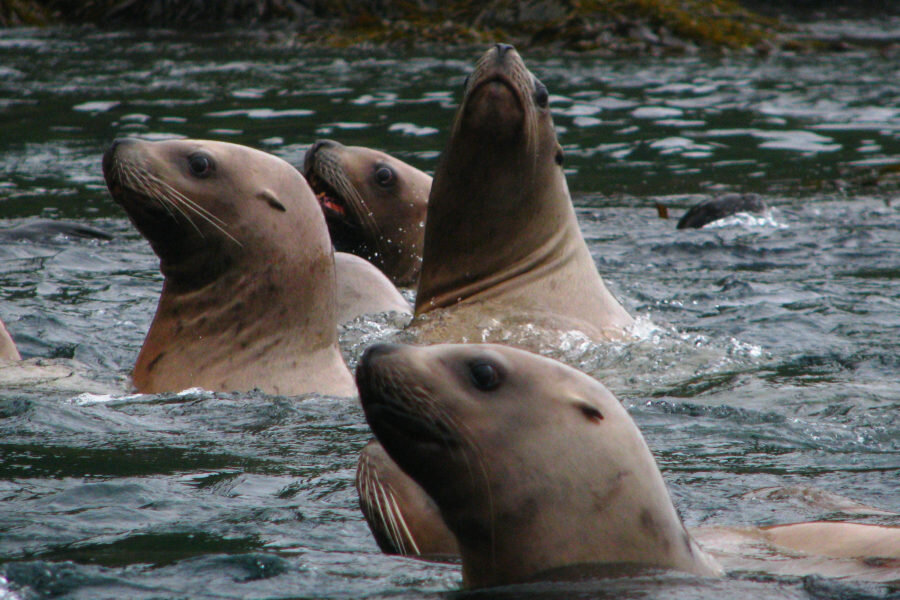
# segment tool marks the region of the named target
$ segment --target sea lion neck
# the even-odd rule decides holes
[[[232,253],[213,240],[194,239],[190,236],[179,233],[184,238],[176,242],[171,240],[157,241],[148,237],[151,247],[160,260],[160,270],[170,290],[176,293],[186,293],[214,285],[217,279],[233,268],[236,263],[240,262],[240,248]]]
[[[180,288],[169,279],[165,280],[158,307],[132,373],[133,380],[138,389],[146,392],[165,391],[161,385],[174,385],[178,389],[198,385],[211,389],[245,389],[261,387],[274,393],[289,389],[290,382],[279,375],[268,381],[251,379],[245,382],[240,374],[261,363],[283,364],[284,368],[296,370],[298,382],[305,369],[342,367],[337,349],[336,305],[333,258],[324,257],[304,265],[302,269],[283,269],[285,261],[275,257],[272,261],[249,268],[232,268],[201,286]],[[178,364],[179,380],[160,380],[158,372],[163,369],[170,371]],[[230,373],[238,378],[232,383]]]
[[[336,342],[336,304],[334,300],[334,276],[333,257],[323,255],[311,258],[299,268],[285,257],[273,256],[268,261],[257,261],[252,264],[237,260],[229,266],[219,264],[220,272],[202,283],[188,284],[181,278],[176,279],[166,278],[157,313],[148,338],[152,336],[157,321],[171,321],[175,336],[182,329],[189,330],[191,338],[235,337],[232,345],[241,346],[240,337],[264,338],[263,333],[270,334],[282,331],[295,331],[301,326],[305,333],[301,344],[308,350]],[[222,322],[233,324],[235,330],[222,330]],[[330,281],[331,285],[310,285],[312,281]],[[310,314],[323,315],[316,319],[309,319]]]

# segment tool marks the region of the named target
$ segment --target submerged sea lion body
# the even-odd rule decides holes
[[[737,527],[715,526],[692,529],[690,533],[729,571],[764,572],[779,575],[803,576],[813,574],[836,578],[842,578],[881,582],[900,582],[900,527],[883,526],[846,522],[817,521],[762,527]]]
[[[710,223],[740,213],[763,214],[768,208],[765,202],[757,194],[749,193],[745,194],[734,193],[715,198],[705,200],[691,207],[681,218],[677,224],[677,229],[696,228],[701,228]]]
[[[633,319],[605,287],[581,234],[562,169],[562,150],[557,140],[549,109],[547,89],[529,72],[513,47],[499,44],[482,57],[470,77],[447,144],[436,170],[429,199],[424,245],[422,270],[417,290],[415,327],[422,341],[478,341],[487,322],[509,318],[551,330],[578,330],[599,341],[622,338]]]
[[[381,269],[397,286],[415,285],[421,267],[424,226],[431,176],[383,152],[359,146],[345,146],[333,140],[319,140],[308,150],[304,162],[304,173],[320,202],[336,250],[361,256]]]
[[[99,228],[75,222],[46,219],[33,220],[8,228],[0,229],[0,240],[7,241],[38,241],[51,239],[60,236],[73,238],[92,239],[103,241],[113,240],[113,235]]]
[[[335,252],[335,263],[337,290],[338,323],[345,323],[363,315],[390,312],[397,312],[403,314],[412,314],[412,307],[386,276],[369,262],[358,256],[342,252]]]
[[[333,395],[353,396],[352,379],[342,359],[337,342],[334,259],[324,220],[309,186],[297,170],[270,154],[233,144],[196,140],[139,141],[119,140],[104,154],[104,173],[111,193],[158,255],[164,280],[160,302],[132,374],[137,390],[147,393],[177,391],[196,386],[220,391],[259,389],[269,393],[291,395],[315,392]]]

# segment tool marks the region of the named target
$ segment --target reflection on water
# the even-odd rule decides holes
[[[0,597],[434,597],[459,586],[459,568],[381,556],[363,524],[352,485],[356,454],[370,436],[357,403],[324,398],[292,399],[230,394],[131,395],[125,380],[152,317],[161,282],[157,260],[105,192],[99,160],[104,147],[117,136],[216,138],[266,149],[297,165],[317,136],[381,148],[425,170],[433,171],[474,53],[416,56],[284,48],[257,34],[104,33],[76,30],[0,30],[0,226],[8,227],[37,217],[79,219],[114,235],[112,242],[64,237],[0,242],[0,312],[27,358],[53,359],[98,387],[75,391],[51,380],[16,388],[0,386]],[[756,488],[792,485],[819,488],[890,511],[898,511],[900,326],[900,225],[890,167],[900,162],[900,87],[896,62],[873,52],[800,56],[597,60],[574,56],[525,56],[535,73],[547,84],[580,221],[598,268],[641,325],[637,342],[599,347],[570,334],[544,350],[600,377],[625,402],[649,440],[688,524],[757,524],[844,516],[824,506],[748,496]],[[703,598],[885,597],[888,588],[835,582],[744,577],[714,583],[682,578],[664,582],[665,592]],[[740,218],[698,231],[676,231],[674,220],[657,219],[654,202],[668,204],[674,216],[711,192],[759,191],[774,210],[764,218]],[[381,318],[353,323],[341,333],[342,348],[351,365],[371,341],[402,337],[402,322]],[[515,594],[636,597],[659,596],[660,581],[620,581],[599,592],[590,585],[513,590]],[[863,521],[898,524],[891,514],[869,514]]]

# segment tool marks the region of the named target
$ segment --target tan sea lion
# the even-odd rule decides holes
[[[15,344],[4,323],[0,320],[0,360],[13,361],[18,361],[22,359]]]
[[[605,564],[598,572],[629,574],[627,566],[660,567],[704,575],[720,574],[717,557],[726,568],[796,575],[815,574],[880,581],[900,580],[900,528],[833,522],[799,523],[758,528],[708,527],[686,531],[678,518],[655,462],[640,433],[625,409],[602,385],[586,375],[553,360],[508,347],[476,344],[418,347],[381,344],[366,350],[357,369],[357,382],[366,417],[388,456],[370,444],[363,453],[357,483],[369,527],[381,529],[379,544],[388,551],[417,555],[411,548],[427,547],[430,555],[453,554],[454,545],[433,522],[433,509],[416,494],[432,497],[447,528],[458,541],[466,586],[476,587],[530,580],[568,567]],[[399,468],[415,481],[407,485]]]
[[[255,388],[274,394],[294,395],[313,392],[344,396],[353,396],[352,378],[341,357],[337,336],[334,259],[325,223],[311,190],[298,170],[273,155],[234,144],[196,140],[172,140],[153,142],[128,139],[115,141],[103,157],[103,169],[110,192],[158,255],[164,282],[158,307],[133,371],[133,382],[141,393],[176,391],[197,386],[212,390],[249,390]]]
[[[513,47],[498,43],[480,59],[469,79],[446,146],[436,170],[428,205],[422,267],[417,293],[415,325],[422,341],[478,341],[486,321],[510,317],[555,330],[578,330],[599,341],[622,338],[633,319],[605,287],[580,231],[562,168],[563,156],[550,114],[547,88],[530,73]]]
[[[362,315],[392,312],[412,315],[412,309],[410,305],[385,274],[363,258],[349,253],[338,252],[334,253],[337,289],[338,323],[346,323]]]
[[[320,201],[336,250],[362,256],[380,268],[396,285],[407,286],[415,284],[421,267],[422,245],[428,196],[431,186],[431,176],[383,152],[359,146],[345,146],[333,140],[317,140],[307,152],[304,162],[304,173]]]
[[[595,380],[557,361],[504,346],[472,344],[419,347],[381,344],[368,348],[358,365],[356,379],[366,418],[390,457],[434,499],[446,524],[458,540],[463,563],[463,581],[470,588],[526,581],[545,571],[575,565],[598,563],[673,569],[701,575],[720,575],[720,567],[691,539],[675,510],[657,466],[637,427],[617,399]]]

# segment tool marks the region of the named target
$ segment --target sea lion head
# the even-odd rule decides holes
[[[325,139],[314,142],[305,157],[303,170],[321,205],[336,249],[362,256],[380,268],[397,284],[408,285],[416,280],[421,263],[421,250],[428,196],[431,185],[431,177],[410,165],[383,152],[364,147],[343,145],[335,141]]]
[[[456,127],[463,130],[468,129],[476,131],[479,136],[489,132],[495,135],[487,142],[500,143],[516,143],[521,137],[536,138],[525,128],[531,128],[552,125],[549,115],[549,96],[547,88],[528,70],[518,53],[511,45],[498,43],[482,56],[465,82],[464,97]]]
[[[289,164],[273,155],[236,144],[201,140],[146,141],[135,139],[120,139],[113,143],[103,156],[104,176],[113,199],[123,207],[138,230],[145,236],[160,259],[162,274],[174,285],[201,286],[243,260],[261,260],[275,264],[280,256],[292,255],[291,264],[301,255],[317,260],[331,252],[322,217],[316,206],[311,189],[301,175]]]
[[[562,166],[563,154],[554,129],[546,86],[529,71],[515,49],[507,44],[496,44],[480,58],[464,86],[464,95],[454,121],[448,142],[437,166],[430,195],[417,313],[445,305],[456,297],[456,292],[472,282],[489,282],[504,278],[514,265],[525,263],[561,233],[575,227],[572,236],[579,235]]]
[[[357,368],[357,383],[367,420],[387,452],[438,504],[442,517],[459,542],[465,583],[470,586],[495,585],[525,580],[545,571],[571,565],[594,563],[627,563],[713,574],[719,571],[694,557],[699,552],[676,513],[654,459],[628,413],[608,390],[594,379],[556,361],[509,347],[477,344],[422,346],[375,345],[366,351]]]
[[[549,93],[547,87],[529,71],[518,52],[511,45],[498,43],[487,51],[477,62],[473,72],[468,76],[464,85],[464,95],[451,132],[451,139],[464,143],[468,141],[491,147],[503,147],[502,155],[527,156],[542,171],[559,172],[552,165],[558,167],[562,162],[562,150],[557,140],[549,106]],[[478,157],[482,160],[492,160],[496,157],[485,152]]]

